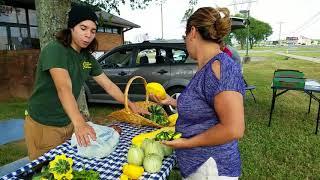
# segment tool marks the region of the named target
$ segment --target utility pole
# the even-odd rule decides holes
[[[161,38],[163,41],[164,36],[163,38],[163,4],[167,1],[165,0],[160,0],[155,4],[160,5],[161,17]]]
[[[247,28],[246,26],[247,30],[247,37],[246,52],[246,57],[249,57],[248,53],[249,51],[249,43],[250,31],[249,24],[250,10],[247,10]]]
[[[240,13],[245,14],[246,14],[247,23],[246,26],[247,33],[246,42],[246,54],[244,58],[244,62],[249,62],[250,60],[249,53],[248,55],[249,51],[249,45],[250,29],[249,24],[250,10],[241,10]]]
[[[282,24],[285,22],[278,22],[279,24],[279,38],[278,43],[279,41],[279,46],[281,46],[281,30]]]
[[[246,41],[246,54],[244,58],[243,57],[243,62],[246,63],[250,61],[249,52],[249,45],[250,29],[250,25],[249,27],[250,21],[249,23],[250,15],[250,11],[251,3],[256,2],[256,0],[249,0],[247,1],[243,1],[232,4],[230,5],[236,5],[234,6],[242,4],[248,4],[247,10],[240,10],[239,12],[246,15],[247,22],[246,25],[247,36]]]
[[[161,38],[163,41],[163,16],[162,3],[163,3],[162,1],[160,5],[161,7]]]

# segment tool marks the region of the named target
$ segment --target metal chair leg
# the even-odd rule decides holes
[[[310,113],[311,105],[312,96],[311,98],[312,93],[311,91],[311,95],[308,96],[310,97],[309,101],[308,114]]]
[[[316,135],[318,131],[319,121],[320,107],[320,101],[319,103],[318,112],[317,116],[316,127],[315,133]]]
[[[251,89],[250,92],[253,98],[255,103],[256,103],[256,99]]]
[[[273,93],[272,100],[271,108],[269,116],[269,121],[268,125],[270,128],[271,124],[272,115],[274,108],[275,104],[276,92],[278,90],[273,89]]]

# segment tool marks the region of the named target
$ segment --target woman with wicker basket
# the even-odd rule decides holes
[[[187,21],[185,41],[188,52],[191,58],[196,60],[198,65],[198,70],[186,88],[180,95],[177,101],[169,96],[164,101],[154,96],[150,96],[160,104],[177,106],[179,116],[176,125],[176,131],[182,133],[182,138],[171,141],[164,141],[163,143],[176,149],[177,160],[182,176],[187,179],[237,179],[241,174],[241,164],[240,155],[238,147],[238,139],[242,137],[245,129],[243,99],[245,92],[245,85],[242,78],[240,65],[236,63],[225,53],[220,50],[220,44],[225,36],[230,32],[231,24],[228,8],[219,8],[203,7],[194,12]]]

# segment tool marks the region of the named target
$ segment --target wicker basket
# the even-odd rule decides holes
[[[128,94],[130,86],[135,79],[142,79],[144,82],[145,89],[147,84],[146,80],[142,77],[140,76],[135,76],[129,80],[126,86],[124,94],[125,97],[124,108],[120,110],[112,112],[112,113],[107,116],[108,121],[109,120],[116,120],[121,122],[125,122],[137,125],[142,125],[156,127],[160,128],[164,126],[162,126],[138,114],[132,112],[130,109],[128,105]],[[147,108],[151,105],[156,105],[156,103],[152,102],[149,101],[149,98],[147,92],[145,101],[141,101],[135,102],[136,105],[147,110]],[[163,114],[167,117],[167,113],[163,110]]]

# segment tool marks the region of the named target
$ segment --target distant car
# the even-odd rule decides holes
[[[135,76],[141,76],[145,78],[147,82],[157,82],[162,84],[169,95],[175,97],[179,95],[187,85],[196,72],[196,62],[188,57],[188,54],[185,45],[183,41],[170,42],[172,43],[164,42],[146,42],[134,44],[129,44],[117,47],[98,58],[98,60],[105,74],[123,91],[125,88],[129,79]],[[85,91],[88,102],[103,103],[117,103],[110,95],[105,93],[105,92],[93,79],[89,79],[85,85]],[[129,98],[134,101],[140,101],[145,99],[145,89],[142,81],[137,80],[132,83],[129,93]],[[232,21],[234,29],[244,27],[245,20],[238,18],[233,18]],[[173,112],[176,110],[170,108]]]

